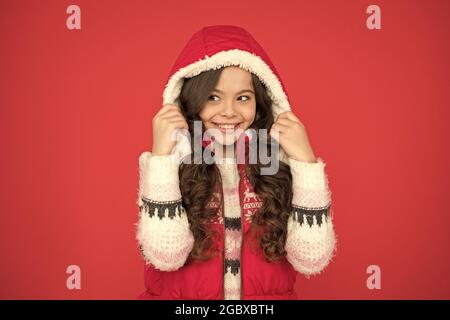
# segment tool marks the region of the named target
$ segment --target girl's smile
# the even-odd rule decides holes
[[[232,133],[236,131],[241,126],[242,122],[236,123],[217,123],[213,122],[213,123],[221,132],[226,133]]]

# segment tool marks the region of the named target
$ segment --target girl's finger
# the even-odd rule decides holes
[[[277,130],[281,133],[282,133],[286,132],[289,128],[288,126],[281,124],[277,122],[272,125],[272,129],[276,129]]]
[[[170,119],[174,117],[180,117],[184,119],[184,116],[179,113],[178,111],[174,110],[170,110],[168,111],[159,117],[161,119]]]
[[[297,123],[297,122],[287,118],[278,118],[278,120],[274,123],[279,123],[283,125],[288,126],[290,127],[296,123]]]
[[[292,121],[299,122],[301,121],[295,116],[293,112],[289,111],[287,111],[282,113],[281,113],[278,118],[279,119],[288,119]]]
[[[182,120],[170,120],[169,123],[175,124],[177,128],[180,128],[189,129],[187,124],[186,121]]]
[[[170,104],[166,104],[155,114],[158,116],[160,116],[164,114],[169,111],[175,110],[179,110],[181,113],[181,110],[179,106],[174,105]]]
[[[169,123],[180,123],[180,122],[185,124],[187,125],[186,121],[184,119],[176,118],[171,118],[173,119],[169,119],[168,122]]]
[[[272,125],[272,128],[269,133],[270,136],[279,142],[280,139],[283,134],[277,127],[273,127]]]

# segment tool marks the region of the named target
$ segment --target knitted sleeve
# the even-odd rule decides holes
[[[151,263],[156,268],[163,271],[171,271],[176,270],[183,266],[193,247],[194,238],[190,229],[186,211],[183,207],[179,183],[178,169],[180,163],[174,154],[163,156],[153,155],[149,152],[143,152],[139,158],[139,193],[138,197],[139,215],[136,237],[142,254],[146,263]]]
[[[289,162],[293,180],[293,196],[292,205],[293,211],[288,220],[288,231],[285,248],[287,252],[287,258],[296,270],[308,276],[320,273],[329,263],[334,253],[336,246],[336,241],[330,209],[331,205],[331,193],[328,187],[328,180],[325,171],[325,164],[321,158],[318,158],[316,163],[309,163],[299,161],[289,158]]]

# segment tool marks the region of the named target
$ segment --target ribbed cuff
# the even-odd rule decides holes
[[[317,162],[313,163],[305,162],[289,158],[289,163],[291,170],[293,181],[293,186],[303,188],[301,189],[323,190],[327,188],[327,184],[325,172],[325,167],[326,165],[321,158],[317,158]]]
[[[181,163],[178,156],[174,154],[166,155],[162,156],[156,155],[152,155],[151,152],[145,152],[141,154],[139,159],[140,163],[140,169],[146,180],[151,183],[162,184],[179,184],[179,178],[178,171],[180,163]]]

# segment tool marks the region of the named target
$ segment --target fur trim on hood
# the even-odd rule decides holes
[[[205,26],[192,36],[179,55],[169,75],[163,94],[163,105],[168,104],[180,105],[178,99],[185,78],[190,78],[209,70],[229,66],[237,66],[256,75],[265,86],[273,102],[272,110],[275,121],[281,113],[291,110],[285,87],[275,67],[267,54],[254,38],[243,28],[230,25]],[[181,158],[192,152],[189,140],[186,136],[180,135],[174,150]],[[278,156],[280,160],[288,163],[287,156],[281,147]]]

